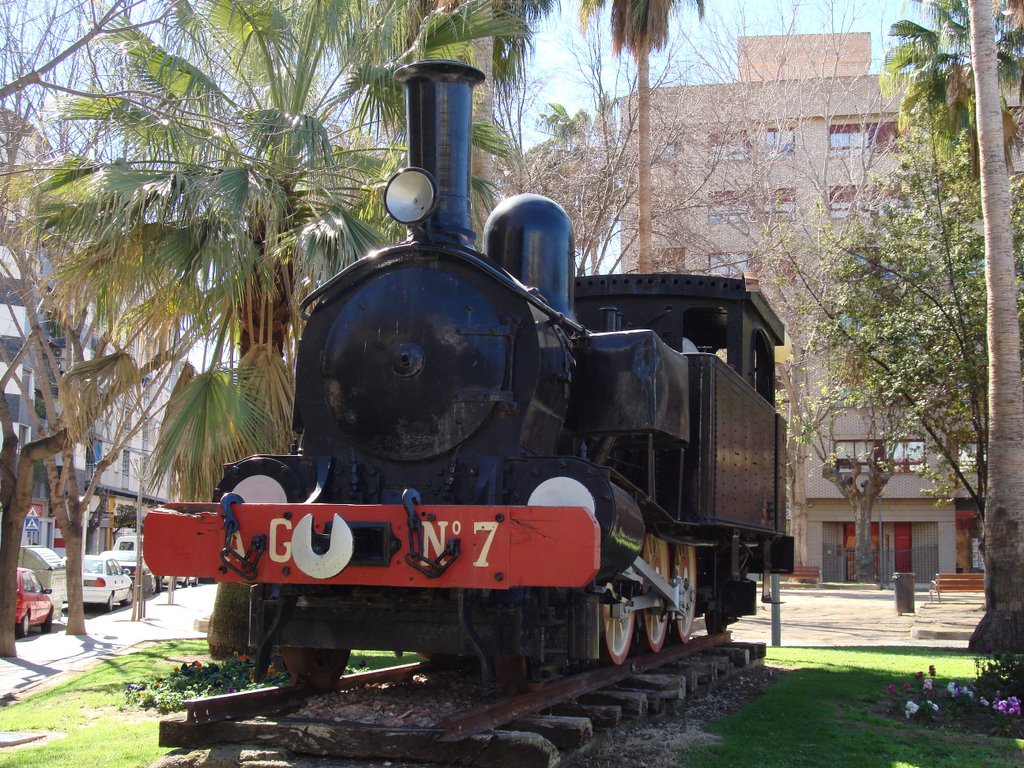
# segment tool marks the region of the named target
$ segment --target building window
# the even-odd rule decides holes
[[[831,155],[840,156],[848,156],[863,155],[869,149],[870,145],[868,126],[861,124],[834,124],[829,126],[829,151]]]
[[[742,278],[745,272],[749,271],[752,258],[752,254],[748,252],[722,252],[708,254],[708,269],[711,274],[734,278]]]
[[[792,157],[795,151],[795,131],[792,129],[773,130],[766,130],[764,137],[766,154],[772,157]]]
[[[711,133],[709,137],[710,156],[712,160],[745,160],[749,158],[751,145],[747,131],[740,130],[738,131]]]
[[[881,441],[861,440],[836,440],[833,448],[839,471],[845,473],[853,473],[856,464],[862,472],[868,471],[873,463],[880,461],[883,457],[883,447]]]
[[[829,125],[829,151],[832,156],[855,156],[864,155],[874,151],[884,151],[892,149],[895,143],[896,135],[896,124],[890,121],[874,124],[856,124],[850,123]]]
[[[896,146],[897,132],[897,128],[896,123],[890,121],[871,126],[870,139],[872,149],[877,152],[894,150]]]
[[[977,470],[978,458],[978,448],[977,443],[968,443],[960,446],[957,452],[957,461],[962,472],[974,472]]]
[[[885,445],[881,440],[837,440],[834,444],[834,452],[840,473],[852,473],[857,465],[863,473],[869,471],[873,465],[884,465],[887,460],[891,461],[893,474],[911,473],[920,471],[924,464],[924,442],[916,440],[896,441],[890,444],[890,455],[886,458]]]
[[[128,487],[128,482],[131,471],[131,467],[130,452],[126,449],[122,451],[121,463],[122,487]]]
[[[102,460],[103,452],[103,444],[101,440],[96,439],[86,446],[86,468],[87,476],[91,478],[95,471],[96,465]]]
[[[795,188],[781,188],[774,191],[774,212],[776,217],[781,220],[795,220],[797,211],[796,204],[796,192]]]
[[[897,441],[892,444],[893,473],[912,473],[920,471],[924,464],[924,441],[911,440],[913,441]]]
[[[737,192],[727,191],[711,193],[709,203],[708,222],[712,224],[725,222],[748,221],[752,220],[749,203],[741,199]]]
[[[831,188],[829,192],[829,209],[830,217],[834,219],[841,219],[849,217],[857,194],[857,186],[840,186]]]

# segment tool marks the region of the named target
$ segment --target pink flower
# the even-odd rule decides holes
[[[929,692],[933,691],[933,682],[931,678],[926,678],[923,683],[923,690]]]
[[[896,685],[892,683],[891,682],[888,686],[888,691],[889,695],[894,695],[896,692]]]
[[[903,691],[905,692],[909,692],[913,689],[910,683],[904,683],[902,687]]]

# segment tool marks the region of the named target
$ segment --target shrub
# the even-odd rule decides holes
[[[289,675],[271,668],[263,681],[256,683],[254,679],[254,667],[247,657],[239,656],[222,662],[200,661],[184,662],[168,675],[145,682],[125,684],[125,699],[128,704],[145,709],[155,709],[162,714],[184,709],[184,702],[192,699],[266,687],[288,685]]]
[[[975,661],[976,675],[975,687],[979,695],[989,699],[997,698],[997,693],[1001,691],[1013,692],[1019,694],[1024,693],[1024,656],[1017,654],[998,653],[988,657],[980,657]]]

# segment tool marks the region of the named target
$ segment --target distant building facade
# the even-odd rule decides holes
[[[882,94],[878,76],[870,74],[871,42],[867,34],[805,35],[739,38],[735,82],[656,89],[652,94],[653,257],[656,269],[756,279],[766,254],[778,248],[801,254],[802,244],[816,241],[824,231],[866,222],[873,207],[887,201],[884,179],[898,161],[894,149],[899,98]],[[979,568],[975,515],[964,501],[937,503],[920,471],[927,461],[924,437],[881,444],[855,412],[841,415],[833,426],[835,455],[857,461],[884,449],[896,459],[893,473],[874,509],[872,528],[878,577],[887,582],[893,572],[916,572],[918,582],[927,582],[936,573]],[[822,474],[822,463],[812,457],[806,464],[807,522],[807,564],[820,566],[824,580],[853,580],[854,523],[851,505]],[[636,252],[625,252],[623,262],[628,272],[636,263]],[[635,207],[625,229],[635,228]]]

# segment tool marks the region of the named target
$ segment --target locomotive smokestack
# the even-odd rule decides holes
[[[471,172],[472,92],[475,86],[484,81],[484,74],[476,68],[459,62],[435,60],[416,62],[402,67],[396,71],[395,78],[406,87],[408,164],[425,169],[433,175],[439,186],[439,206],[426,223],[434,236],[471,245],[475,238],[470,216],[469,203]]]

